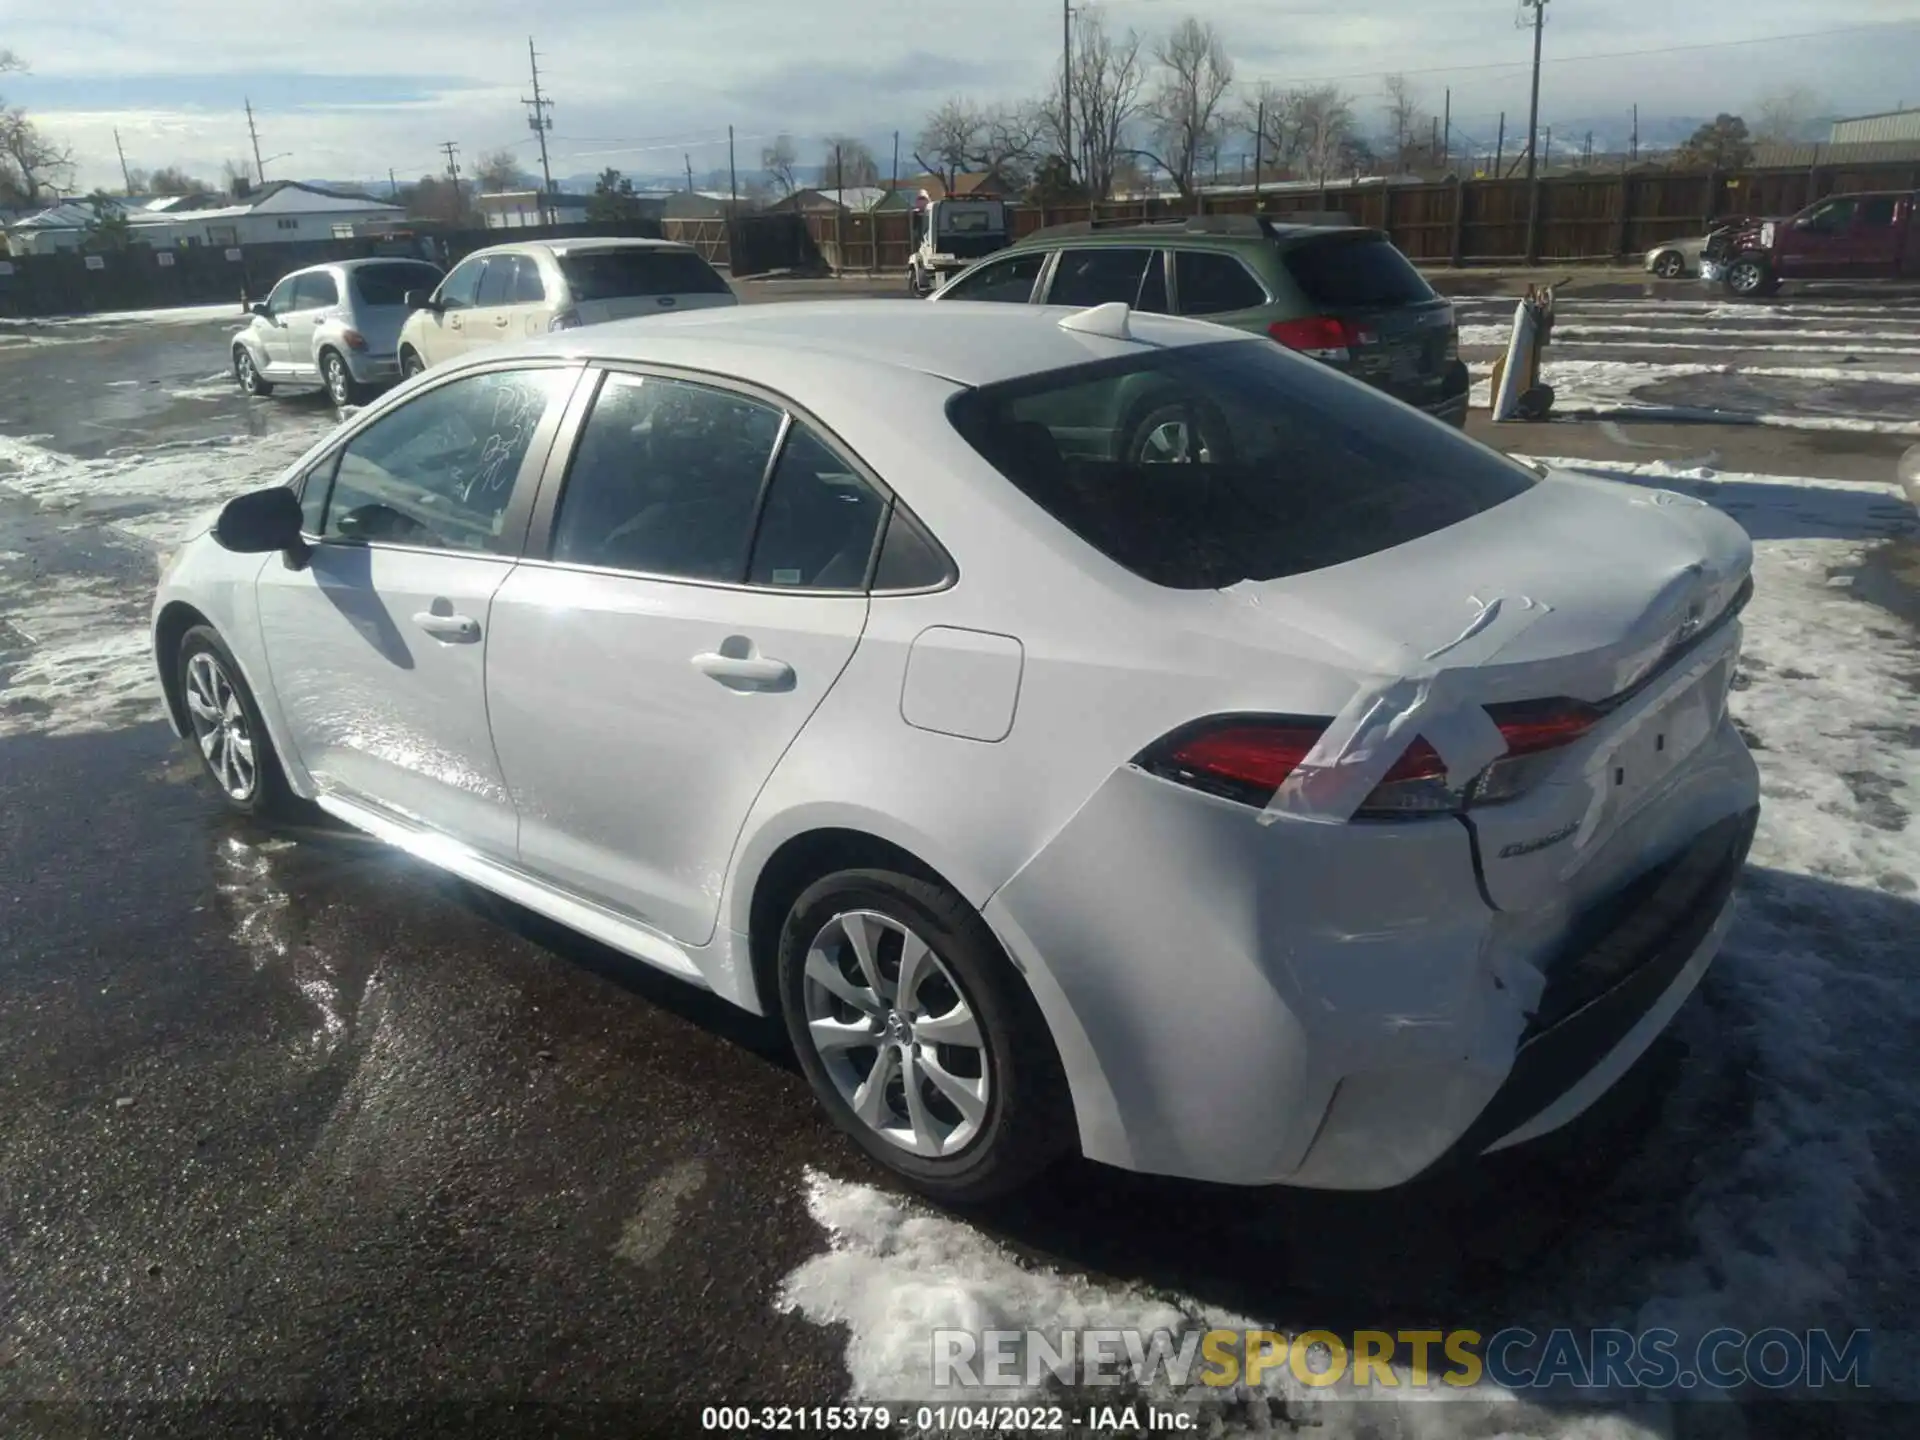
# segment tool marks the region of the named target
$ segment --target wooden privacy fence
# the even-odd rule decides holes
[[[1742,214],[1791,214],[1829,194],[1865,190],[1920,189],[1920,164],[1901,163],[1733,173],[1641,171],[1542,178],[1537,187],[1538,214],[1530,228],[1531,189],[1525,179],[1480,179],[1398,184],[1366,183],[1208,194],[1191,201],[1156,199],[1059,206],[1009,205],[1015,238],[1051,225],[1080,221],[1173,218],[1189,213],[1260,213],[1282,222],[1292,213],[1342,211],[1359,224],[1384,229],[1407,255],[1428,265],[1515,264],[1623,261],[1640,255],[1662,241],[1701,235],[1715,219]],[[733,239],[743,245],[741,275],[785,268],[904,274],[910,247],[911,214],[901,210],[850,214],[812,213],[801,216],[806,240],[796,246],[793,214],[742,216],[726,228],[710,222],[666,220],[666,237],[694,242],[716,263],[731,263]],[[761,226],[786,226],[781,245],[752,247],[766,254],[749,257],[743,249]],[[772,254],[785,259],[785,265],[759,264]]]

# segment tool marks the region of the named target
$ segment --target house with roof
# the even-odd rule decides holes
[[[892,182],[883,187],[883,193],[869,209],[879,212],[912,210],[919,195],[924,191],[930,199],[952,198],[1017,199],[1021,188],[1012,184],[997,170],[979,172],[964,172],[953,175],[951,189],[943,175],[929,173]]]
[[[590,199],[587,195],[553,191],[543,195],[537,188],[483,193],[475,197],[474,205],[488,229],[535,228],[548,224],[574,225],[587,223]]]
[[[861,213],[873,210],[890,192],[884,186],[849,186],[839,189],[830,187],[802,188],[765,207],[768,212],[797,211],[804,214]]]
[[[336,226],[405,216],[404,206],[288,180],[253,186],[241,180],[232,196],[163,197],[157,204],[131,199],[120,203],[134,243],[160,248],[252,245],[333,238]],[[18,255],[82,249],[96,218],[92,206],[69,200],[7,227],[9,246]]]

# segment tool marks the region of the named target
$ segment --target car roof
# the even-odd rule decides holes
[[[1248,246],[1286,245],[1314,237],[1363,234],[1387,238],[1379,229],[1347,223],[1335,224],[1288,223],[1261,216],[1235,214],[1115,223],[1082,221],[1048,227],[1022,238],[1015,247],[1023,249],[1112,244],[1138,245],[1147,241],[1160,248],[1240,248]]]
[[[919,372],[971,387],[1160,348],[1250,340],[1256,337],[1195,320],[1136,313],[1128,315],[1130,338],[1063,329],[1060,322],[1083,311],[1070,307],[875,299],[814,301],[717,307],[599,324],[512,346],[488,347],[467,357],[473,364],[518,355],[568,354],[594,360],[645,362],[705,368],[776,388],[797,354],[804,353],[811,369],[841,365],[849,372],[888,369]]]
[[[499,244],[470,252],[464,259],[497,254],[537,252],[557,257],[569,254],[602,252],[626,249],[645,249],[690,251],[694,248],[676,241],[644,237],[589,237],[570,239],[523,241]]]

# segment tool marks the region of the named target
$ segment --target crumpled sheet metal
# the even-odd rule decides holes
[[[1496,596],[1486,600],[1470,596],[1478,611],[1459,636],[1391,674],[1400,657],[1354,657],[1378,678],[1359,689],[1272,798],[1258,819],[1263,826],[1285,818],[1328,824],[1347,823],[1417,737],[1424,737],[1444,762],[1449,783],[1461,787],[1506,751],[1506,741],[1476,696],[1475,672],[1553,608],[1527,596]]]

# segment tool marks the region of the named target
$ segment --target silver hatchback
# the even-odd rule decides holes
[[[409,313],[403,299],[411,290],[432,290],[443,277],[440,268],[424,261],[401,258],[370,258],[326,263],[295,271],[280,279],[265,302],[249,306],[250,322],[232,339],[232,370],[243,393],[266,397],[280,384],[323,387],[337,406],[360,403],[375,390],[399,380],[398,338]]]

